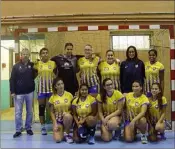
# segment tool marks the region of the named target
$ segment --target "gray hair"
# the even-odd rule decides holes
[[[30,56],[30,50],[27,48],[23,48],[21,52],[22,55],[24,53],[22,52],[27,52]]]
[[[29,49],[28,48],[24,48],[21,50],[21,54],[23,51],[28,51],[30,53]]]

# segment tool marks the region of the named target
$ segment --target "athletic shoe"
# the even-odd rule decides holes
[[[147,138],[146,135],[142,135],[141,138],[142,145],[143,144],[147,144],[148,140],[147,142]]]
[[[88,144],[95,144],[95,141],[94,136],[89,136]]]
[[[160,133],[160,139],[162,140],[166,140],[165,133]]]
[[[41,134],[43,135],[47,135],[47,132],[45,127],[44,126],[41,130]]]
[[[16,132],[13,136],[13,138],[19,137],[23,134],[20,132]]]
[[[26,131],[28,135],[33,135],[33,131],[32,130],[28,130]]]
[[[71,135],[67,134],[66,136],[65,134],[65,139],[67,143],[73,143],[73,140]]]

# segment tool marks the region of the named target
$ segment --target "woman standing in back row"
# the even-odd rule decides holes
[[[47,48],[42,48],[40,51],[40,56],[41,60],[35,63],[34,68],[37,70],[38,74],[38,94],[39,112],[39,117],[41,125],[41,134],[43,135],[47,135],[47,132],[45,126],[45,110],[47,106],[48,99],[51,97],[52,93],[52,83],[55,76],[54,72],[56,72],[56,66],[55,62],[49,60],[48,52],[49,52]]]
[[[121,63],[120,70],[120,77],[121,89],[122,93],[127,93],[132,92],[132,84],[135,80],[139,80],[142,84],[144,84],[145,72],[145,67],[143,61],[141,61],[138,57],[137,51],[135,46],[130,46],[127,48],[126,55],[127,59]]]
[[[92,46],[88,44],[88,45],[85,46],[84,53],[84,57],[83,57],[78,60],[78,64],[80,71],[80,84],[87,84],[88,86],[88,93],[92,95],[92,96],[96,96],[98,94],[99,90],[99,79],[97,73],[97,68],[100,61],[100,58],[96,56],[94,57],[92,57]]]
[[[113,81],[114,87],[115,89],[120,90],[120,69],[119,64],[115,59],[114,51],[110,50],[106,51],[106,61],[101,62],[99,66],[98,67],[98,68],[100,72],[101,77],[101,81],[102,83],[104,79],[109,78]]]
[[[164,65],[158,61],[157,60],[157,51],[158,50],[153,49],[149,50],[148,55],[149,53],[149,61],[145,63],[145,72],[146,76],[145,87],[145,91],[148,97],[152,96],[151,95],[151,87],[153,83],[160,83],[162,90],[163,93],[164,91]]]
[[[58,55],[51,58],[52,61],[56,61],[55,62],[57,66],[57,77],[58,77],[62,78],[65,85],[65,90],[69,92],[74,96],[75,94],[78,90],[78,81],[76,75],[77,71],[77,59],[75,55],[73,55],[73,44],[71,43],[66,43],[65,46],[65,54],[63,55]]]

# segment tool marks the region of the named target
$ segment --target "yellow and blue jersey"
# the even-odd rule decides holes
[[[118,102],[123,101],[125,99],[122,93],[117,90],[114,90],[114,91],[111,97],[106,96],[106,100],[105,104],[104,101],[103,103],[101,97],[98,93],[97,97],[97,101],[102,104],[103,110],[102,108],[103,112],[103,115],[106,116],[114,112],[118,109]]]
[[[72,105],[73,108],[76,108],[76,111],[79,118],[84,118],[88,116],[88,115],[92,113],[92,109],[91,106],[92,104],[96,104],[96,100],[93,96],[89,95],[88,95],[85,100],[86,101],[81,101],[81,100],[80,98],[78,103],[77,104],[78,97],[73,100]]]
[[[52,91],[52,83],[55,76],[54,72],[53,72],[56,67],[56,66],[55,62],[49,60],[49,61],[45,63],[41,61],[36,62],[34,66],[34,70],[35,68],[38,72],[38,91],[36,92],[41,93],[51,93]]]
[[[102,83],[104,79],[109,78],[113,81],[115,89],[121,90],[120,89],[120,69],[119,64],[114,62],[113,64],[109,64],[105,61],[103,62],[101,62],[99,66],[98,67],[98,68],[100,72],[101,77],[101,81]]]
[[[88,86],[89,87],[95,86],[99,84],[99,80],[97,74],[97,69],[100,59],[99,57],[92,58],[94,59],[92,61],[88,59],[87,59],[84,57],[83,57],[78,60],[78,64],[80,71],[80,83],[83,84],[81,83],[86,83]]]
[[[156,124],[157,122],[160,118],[161,114],[161,110],[159,108],[158,104],[158,100],[154,100],[154,102],[150,97],[149,101],[150,103],[148,108],[149,118],[149,119],[152,124]],[[167,106],[167,101],[165,97],[163,95],[162,100],[162,106]]]
[[[149,92],[151,91],[151,87],[153,83],[160,83],[160,72],[163,71],[164,71],[164,65],[161,63],[157,61],[156,63],[152,64],[150,62],[146,62],[145,65],[145,73],[146,77],[145,86],[145,92]]]
[[[129,121],[132,121],[141,111],[141,109],[144,104],[149,105],[149,101],[147,97],[143,94],[139,97],[135,98],[134,95],[134,94],[135,93],[131,92],[127,94],[126,97],[126,114],[127,118],[125,118]]]
[[[56,119],[57,121],[61,116],[62,118],[62,116],[64,112],[69,113],[71,112],[71,105],[73,98],[72,94],[66,91],[65,90],[62,96],[57,95],[59,94],[54,94],[50,97],[49,102],[49,104],[52,104],[54,108],[54,111]]]

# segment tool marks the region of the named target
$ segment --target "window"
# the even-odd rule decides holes
[[[131,35],[127,36],[112,36],[112,48],[113,50],[117,50],[118,52],[118,50],[122,51],[127,49],[127,47],[129,47],[131,45],[135,46],[138,50],[149,50],[150,48],[150,36],[148,35],[138,35],[134,36]]]

